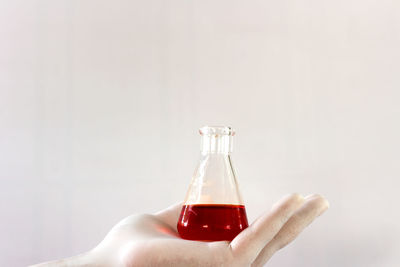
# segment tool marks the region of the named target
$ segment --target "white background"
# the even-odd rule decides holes
[[[139,212],[153,212],[183,199],[198,158],[199,148],[198,128],[206,124],[232,125],[237,131],[233,158],[250,220],[256,217],[287,192],[321,193],[329,199],[332,208],[293,244],[278,253],[267,266],[354,267],[399,266],[400,236],[399,222],[400,152],[400,3],[393,0],[238,1],[234,0],[170,1],[156,0],[144,1],[64,0],[10,1],[0,0],[0,266],[21,266],[72,255],[88,250],[100,241],[111,227],[126,215]]]

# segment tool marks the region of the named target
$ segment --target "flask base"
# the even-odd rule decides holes
[[[243,230],[248,227],[247,217],[245,207],[244,205],[214,204],[196,204],[192,205],[183,205],[181,213],[177,226],[177,230],[182,239],[201,241],[231,241]]]

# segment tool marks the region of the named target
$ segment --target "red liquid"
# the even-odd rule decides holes
[[[182,209],[180,217],[178,221],[177,228],[180,235],[183,239],[203,241],[219,241],[226,240],[231,241],[243,230],[248,227],[248,223],[244,205],[196,204],[198,205],[184,205]]]

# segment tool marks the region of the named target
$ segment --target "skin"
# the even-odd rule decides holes
[[[292,194],[283,198],[274,205],[271,210],[265,213],[253,222],[248,228],[243,231],[232,241],[206,242],[182,240],[179,236],[176,229],[177,221],[183,204],[177,204],[152,215],[147,214],[133,215],[124,219],[115,226],[111,230],[100,244],[89,252],[67,259],[34,265],[38,267],[63,266],[167,266],[249,266],[256,267],[263,266],[277,251],[290,243],[315,219],[323,213],[329,206],[327,200],[319,195],[312,195],[305,198],[298,194]]]

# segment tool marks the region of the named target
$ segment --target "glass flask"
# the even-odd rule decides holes
[[[177,229],[181,238],[190,240],[207,241],[219,241],[226,240],[230,241],[243,230],[248,227],[247,217],[245,207],[239,189],[231,159],[232,145],[232,140],[235,133],[231,127],[219,126],[216,127],[206,126],[199,129],[201,137],[201,154],[200,161],[196,169],[187,193],[177,225]]]

